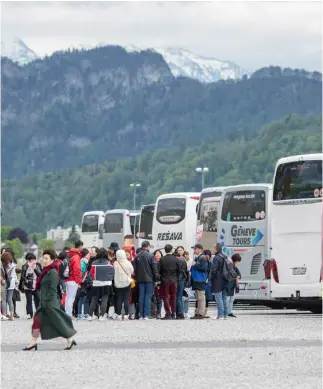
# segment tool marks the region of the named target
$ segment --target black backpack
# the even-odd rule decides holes
[[[231,281],[232,279],[237,277],[237,275],[233,268],[233,264],[229,261],[228,257],[220,253],[219,256],[223,258],[224,262],[223,261],[222,275],[223,279],[224,279],[227,281]]]
[[[59,266],[59,277],[63,280],[67,279],[69,277],[70,259],[68,253],[65,251],[60,254],[58,258],[61,259],[61,262]]]

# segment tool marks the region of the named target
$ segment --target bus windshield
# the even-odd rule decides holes
[[[104,225],[104,229],[105,233],[119,233],[123,232],[123,214],[121,213],[107,213],[105,217]]]
[[[155,204],[150,206],[146,206],[142,208],[140,220],[139,235],[140,238],[150,240],[152,239],[152,227],[155,208]]]
[[[266,209],[266,195],[264,190],[240,190],[242,191],[226,192],[224,200],[222,210],[221,219],[224,221],[244,222],[253,221],[261,219],[265,219],[266,215],[265,213]]]
[[[305,161],[296,161],[279,165],[276,172],[274,187],[273,199],[274,201],[300,199],[314,198],[322,196],[322,160],[309,160]]]
[[[205,199],[215,197],[221,197],[222,193],[218,191],[213,191],[209,192],[202,192],[200,196],[200,200],[197,207],[197,220],[201,220],[202,214],[202,205]]]
[[[139,215],[131,215],[130,217],[130,221],[131,231],[132,235],[135,235],[137,233],[139,225]]]
[[[82,226],[82,231],[83,233],[92,232],[98,232],[98,226],[99,216],[97,215],[86,215],[83,217]]]
[[[205,200],[201,205],[200,220],[200,224],[203,224],[203,231],[208,232],[217,232],[217,217],[218,213],[219,201],[211,200]]]
[[[185,218],[186,202],[186,198],[165,198],[159,200],[157,208],[156,217],[159,223],[164,224],[176,224],[181,222]]]

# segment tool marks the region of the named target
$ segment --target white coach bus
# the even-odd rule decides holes
[[[84,213],[82,217],[81,228],[81,239],[84,244],[84,248],[90,248],[94,246],[98,247],[102,247],[103,241],[103,233],[104,215],[104,211],[90,211]]]
[[[226,187],[212,187],[203,189],[200,195],[200,199],[198,204],[197,213],[197,243],[201,244],[204,249],[210,249],[217,243],[218,221],[218,215],[220,206],[221,196],[223,191]]]
[[[241,282],[239,282],[240,293],[236,295],[236,300],[241,300],[253,302],[256,300],[270,300],[269,287],[269,281],[265,281],[264,263],[269,261],[271,257],[271,210],[272,188],[272,184],[244,184],[225,188],[222,195],[220,208],[221,216],[219,219],[218,240],[223,246],[223,253],[230,257],[236,253],[240,254],[242,259],[238,266],[241,273]]]
[[[104,222],[103,241],[103,245],[106,249],[110,246],[111,242],[117,242],[120,248],[125,245],[133,246],[137,246],[137,233],[139,230],[139,225],[140,211],[131,211],[124,209],[115,209],[106,211],[105,216]]]
[[[194,246],[196,239],[196,224],[197,220],[196,209],[200,197],[200,193],[187,192],[185,193],[176,193],[166,194],[159,196],[156,202],[156,207],[153,222],[153,228],[152,232],[154,249],[163,249],[166,244],[170,244],[175,248],[178,246],[183,246],[192,256],[192,251],[191,247]]]
[[[322,311],[321,289],[322,243],[322,213],[322,162],[323,154],[308,154],[281,158],[276,165],[274,180],[272,217],[272,259],[268,273],[271,281],[271,296],[278,301],[283,300],[289,307],[305,308],[317,313]]]

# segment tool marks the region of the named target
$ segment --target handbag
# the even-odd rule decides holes
[[[12,279],[12,278],[11,274],[12,270],[11,268],[10,270],[7,274],[6,285],[6,289],[8,289],[10,287]]]
[[[20,292],[16,289],[14,289],[13,292],[13,300],[15,301],[19,301],[17,302],[21,301],[21,297]]]
[[[134,285],[134,286],[132,286],[134,281],[134,283],[136,282],[132,279],[132,277],[128,275],[128,274],[123,267],[119,261],[117,261],[120,266],[126,275],[127,275],[129,283],[131,286],[131,288],[135,287],[135,285],[135,283]]]

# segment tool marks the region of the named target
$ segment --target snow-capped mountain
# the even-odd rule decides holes
[[[30,62],[38,58],[39,58],[37,54],[26,45],[22,39],[15,37],[9,38],[1,41],[1,56],[5,56],[18,63],[22,65]]]
[[[193,78],[205,83],[215,82],[221,79],[237,79],[248,73],[237,65],[231,62],[208,57],[199,56],[185,49],[177,48],[158,48],[140,47],[132,45],[124,45],[123,47],[128,51],[141,51],[149,49],[157,52],[161,54],[166,62],[169,66],[172,73],[175,77],[182,76]],[[14,38],[8,41],[1,42],[1,55],[6,56],[21,64],[25,64],[39,58],[36,53],[27,46],[24,41],[18,38]],[[80,44],[72,47],[80,50],[88,50],[107,45],[107,43],[101,42],[97,44]]]

